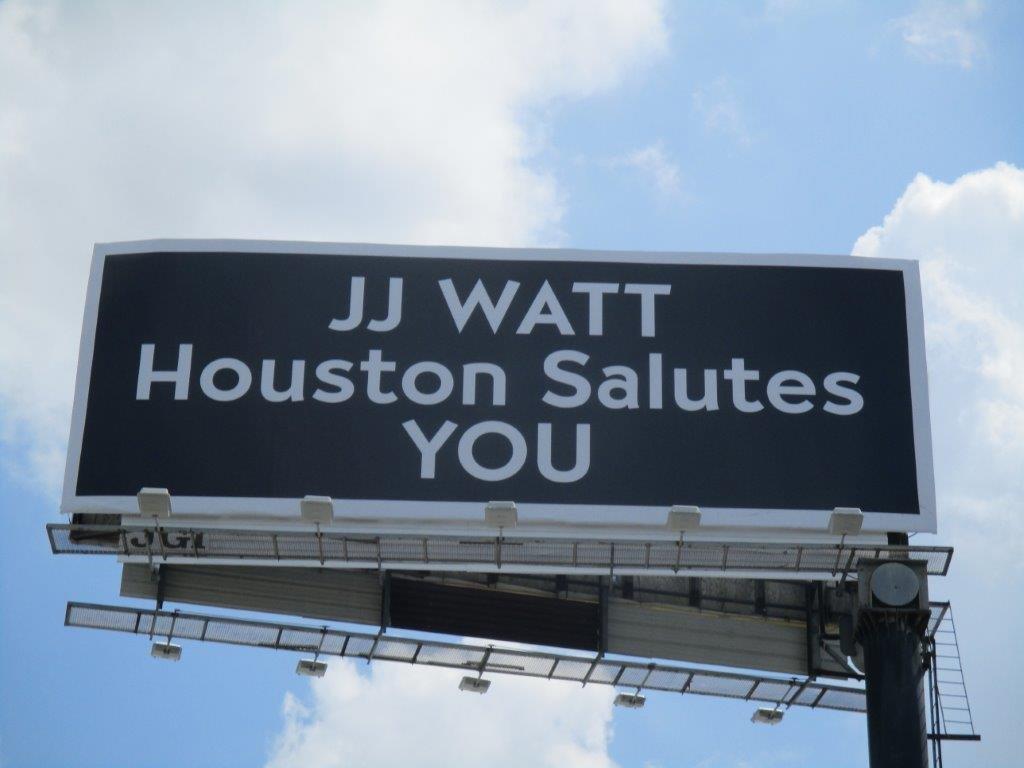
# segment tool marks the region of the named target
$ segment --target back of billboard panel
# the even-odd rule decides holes
[[[582,533],[597,527],[662,525],[671,504],[699,505],[705,525],[747,529],[822,529],[835,506],[861,507],[867,530],[934,531],[935,515],[920,293],[916,262],[845,257],[629,253],[227,241],[150,241],[97,246],[89,285],[62,511],[134,513],[140,487],[169,488],[176,513],[224,519],[295,518],[303,495],[331,496],[337,517],[431,531],[438,525],[480,520],[487,500],[515,500],[520,522]]]

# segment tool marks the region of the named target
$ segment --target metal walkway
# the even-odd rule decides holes
[[[332,628],[247,620],[181,612],[68,602],[64,625],[140,634],[159,641],[185,639],[374,661],[393,661],[459,670],[473,674],[505,674],[589,684],[609,685],[633,691],[654,691],[711,696],[770,703],[782,707],[796,706],[854,712],[865,712],[864,689],[816,683],[807,679],[770,677],[755,674],[731,673],[683,666],[632,662],[500,647],[450,643],[381,634],[359,633]]]
[[[951,547],[902,545],[784,544],[666,540],[622,541],[455,536],[368,535],[313,531],[274,531],[189,528],[48,524],[47,531],[53,554],[112,555],[132,561],[186,563],[204,560],[226,564],[316,564],[350,568],[454,570],[485,569],[533,573],[645,574],[710,573],[769,573],[780,578],[797,575],[805,579],[854,575],[861,559],[914,559],[926,561],[929,575],[945,576],[954,551]]]

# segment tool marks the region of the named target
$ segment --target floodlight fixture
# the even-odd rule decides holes
[[[701,511],[697,506],[683,505],[673,505],[669,510],[666,522],[666,527],[670,530],[681,533],[698,529],[701,523]]]
[[[828,526],[828,530],[830,534],[843,536],[859,534],[862,530],[864,518],[863,512],[859,508],[845,507],[836,507],[830,516]]]
[[[485,651],[477,667],[478,671],[476,677],[470,676],[466,676],[462,678],[459,684],[459,691],[474,693],[481,695],[485,694],[490,688],[491,681],[483,678],[483,673],[487,669],[487,665],[493,650],[493,645],[489,645]]]
[[[304,521],[319,524],[330,524],[333,520],[333,502],[331,497],[326,496],[306,495],[300,502],[300,511],[301,517]]]
[[[295,671],[298,675],[310,677],[323,678],[327,670],[327,664],[319,661],[319,656],[323,648],[323,645],[328,633],[328,629],[327,625],[322,625],[320,640],[314,651],[314,657],[311,659],[300,659],[297,663]]]
[[[151,657],[171,661],[179,661],[182,654],[182,646],[168,642],[164,643],[154,642],[151,648]]]
[[[518,520],[517,507],[514,501],[491,501],[486,504],[485,509],[485,522],[492,527],[505,528],[511,528],[516,527]]]
[[[479,677],[466,676],[461,679],[458,687],[460,691],[475,693],[481,695],[487,693],[492,681]]]
[[[315,659],[300,659],[297,664],[296,669],[296,674],[309,677],[323,678],[327,670],[327,663],[320,662]]]
[[[616,695],[613,704],[619,707],[631,709],[639,709],[643,708],[646,702],[646,698],[638,693],[634,694],[621,693]]]
[[[777,725],[783,720],[784,714],[783,710],[775,708],[762,707],[764,708],[757,708],[751,718],[752,723],[771,725]]]
[[[675,570],[677,573],[682,564],[683,544],[685,533],[699,528],[701,521],[701,511],[697,506],[687,505],[673,505],[669,510],[666,521],[666,529],[678,532],[678,537],[676,553]]]
[[[161,518],[171,517],[171,499],[169,491],[165,488],[142,487],[137,494],[137,499],[139,514],[146,517]]]

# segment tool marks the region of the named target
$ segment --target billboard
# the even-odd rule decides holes
[[[88,289],[62,511],[137,513],[135,494],[142,487],[168,487],[176,513],[220,520],[297,519],[299,498],[312,494],[334,498],[336,518],[421,530],[482,520],[484,503],[496,499],[516,501],[521,524],[574,532],[663,526],[671,504],[699,505],[708,527],[822,530],[837,505],[864,509],[866,530],[935,531],[935,516],[920,289],[916,262],[835,256],[639,253],[239,241],[164,240],[97,245]]]

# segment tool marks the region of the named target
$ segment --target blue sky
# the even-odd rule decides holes
[[[1020,594],[1024,496],[1024,113],[1019,91],[1024,64],[1024,5],[1008,2],[536,3],[453,5],[215,4],[32,3],[0,0],[0,507],[8,523],[0,544],[0,766],[475,764],[468,746],[490,749],[493,765],[768,767],[865,764],[865,722],[856,715],[792,711],[777,728],[754,727],[746,703],[654,695],[642,712],[612,710],[606,692],[499,679],[489,696],[469,702],[441,672],[336,666],[318,686],[294,676],[292,659],[266,652],[192,646],[179,665],[155,663],[142,640],[62,628],[65,600],[114,601],[120,574],[112,562],[50,557],[42,526],[59,518],[57,503],[89,253],[94,241],[190,236],[717,251],[844,253],[919,258],[923,264],[941,542],[958,547],[950,577],[932,584],[933,597],[954,599],[971,698],[985,741],[947,750],[948,764],[1017,765],[1013,693],[1024,681],[1014,637],[1024,630]]]

